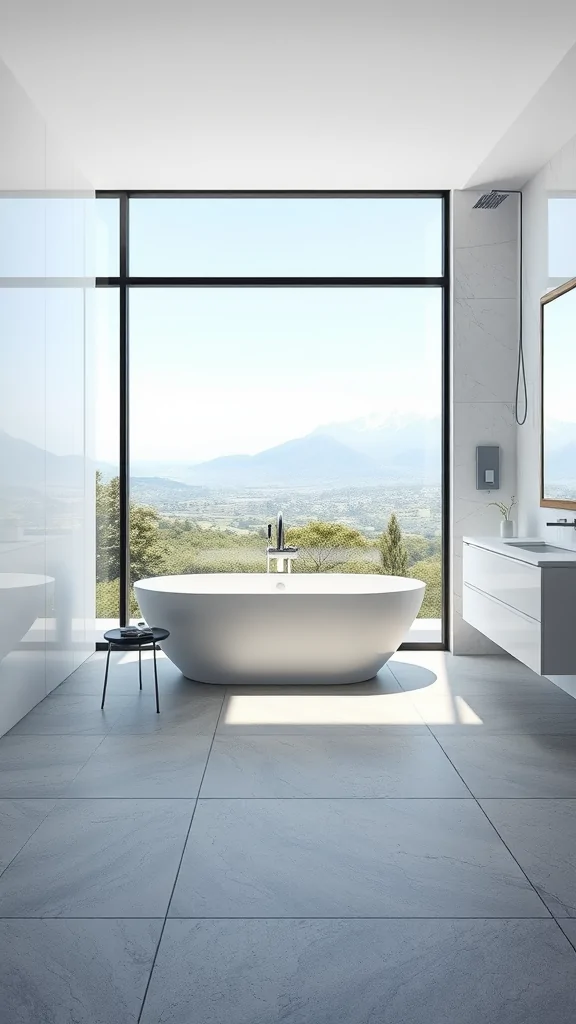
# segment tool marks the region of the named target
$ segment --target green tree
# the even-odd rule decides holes
[[[345,565],[349,560],[351,551],[355,553],[368,547],[367,539],[357,530],[344,524],[313,521],[304,526],[291,528],[287,531],[286,538],[287,543],[299,547],[299,556],[293,567],[296,571],[315,572],[330,572]]]
[[[382,535],[378,543],[382,568],[382,572],[387,575],[404,576],[408,575],[408,555],[403,542],[402,533],[396,515],[392,513],[389,520],[387,529]]]
[[[132,585],[137,579],[160,575],[165,571],[166,546],[161,542],[159,529],[160,517],[157,511],[152,507],[141,505],[130,504],[130,576]]]
[[[120,532],[119,481],[118,476],[104,484],[101,472],[97,470],[96,475],[96,576],[97,582],[106,582],[119,578],[120,572],[119,541]]]
[[[441,553],[441,538],[438,536],[425,536],[409,533],[403,533],[403,541],[407,554],[409,567],[419,561],[425,560]]]
[[[100,472],[96,473],[96,541],[97,583],[103,583],[118,579],[120,575],[120,552],[119,548],[120,524],[119,479],[116,477],[105,483]],[[160,528],[160,516],[155,509],[147,506],[130,503],[130,541],[131,583],[138,579],[161,574],[165,569],[166,548],[161,539]]]
[[[97,618],[118,618],[119,612],[119,579],[115,579],[107,581],[103,580],[96,583],[96,614]]]
[[[430,539],[426,537],[417,534],[403,533],[403,542],[408,558],[408,565],[410,566],[416,562],[427,558],[433,553]]]
[[[442,569],[441,556],[437,555],[416,563],[410,568],[409,573],[410,577],[421,580],[426,586],[423,603],[418,618],[440,618],[442,614]]]

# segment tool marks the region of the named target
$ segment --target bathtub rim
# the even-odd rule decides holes
[[[279,574],[257,573],[201,573],[177,574],[146,578],[134,582],[134,591],[143,590],[160,595],[199,597],[262,597],[282,594],[289,597],[345,598],[356,597],[385,597],[417,590],[425,590],[427,584],[418,578],[357,573],[307,573]],[[319,577],[324,581],[342,581],[352,585],[348,587],[309,589],[297,587],[305,581],[318,582]],[[373,583],[393,582],[398,585],[363,587],[355,584],[365,583],[368,579]],[[197,582],[197,587],[174,586],[175,581]],[[254,583],[260,582],[262,587],[241,587],[241,582],[249,580]],[[227,581],[234,581],[235,586],[225,587]],[[213,586],[202,588],[209,581]]]

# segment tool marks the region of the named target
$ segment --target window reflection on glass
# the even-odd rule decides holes
[[[46,272],[46,198],[0,193],[0,278],[25,278],[30,277],[43,278]]]
[[[94,233],[94,244],[93,248],[95,263],[94,267],[90,268],[90,272],[100,277],[114,277],[119,275],[119,198],[105,197],[96,199],[95,208],[90,211],[92,228]]]

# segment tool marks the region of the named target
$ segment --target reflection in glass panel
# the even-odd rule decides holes
[[[92,212],[93,220],[93,228],[95,237],[93,250],[94,252],[95,266],[91,269],[91,273],[103,277],[114,277],[119,275],[119,198],[102,197],[97,199]]]
[[[358,288],[133,289],[130,298],[131,400],[131,564],[133,580],[166,573],[266,572],[266,527],[282,509],[288,529],[287,539],[301,549],[293,571],[387,573],[415,576],[428,582],[422,618],[441,618],[441,432],[442,292],[438,289]],[[390,524],[391,516],[397,516],[401,537]]]
[[[565,196],[548,199],[548,274],[550,278],[570,279],[576,277],[576,197]]]
[[[434,198],[208,198],[163,198],[140,199],[130,199],[130,273],[136,276],[243,276],[313,276],[440,276],[442,272],[442,200]]]
[[[46,198],[0,193],[0,278],[8,278],[44,277],[46,270]]]
[[[80,278],[93,273],[93,268],[87,265],[87,254],[90,250],[87,240],[95,203],[93,198],[76,194],[63,195],[49,196],[45,201],[46,237],[46,275],[53,278]]]
[[[46,666],[46,683],[48,692],[74,669],[74,653],[83,641],[84,619],[83,589],[85,502],[84,430],[85,426],[85,337],[85,293],[80,287],[55,287],[47,290],[45,306],[46,338],[45,373],[46,389],[46,573],[55,580],[50,604],[47,610],[46,635],[47,649],[50,653]]]
[[[39,287],[11,287],[4,281],[0,291],[0,334],[3,358],[0,379],[0,686],[3,716],[10,716],[24,695],[33,704],[45,697],[46,613],[52,599],[53,581],[46,575],[46,432],[45,331],[46,289]]]
[[[119,203],[117,199],[95,199],[78,194],[36,197],[0,194],[0,278],[77,278],[85,276],[116,276],[119,272]]]
[[[543,304],[543,498],[567,501],[576,501],[576,405],[574,400],[576,373],[576,287]]]
[[[119,619],[119,587],[120,565],[119,530],[119,297],[117,289],[97,289],[94,294],[95,308],[94,312],[96,344],[95,391],[96,518],[96,619]]]

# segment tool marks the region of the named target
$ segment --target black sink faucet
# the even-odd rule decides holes
[[[567,527],[576,529],[576,517],[572,522],[567,519],[561,519],[554,522],[547,522],[546,525],[548,526],[552,526]]]

